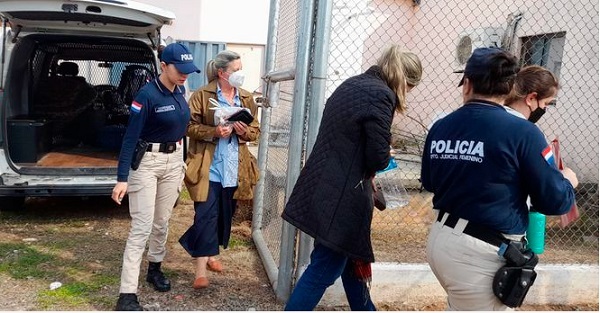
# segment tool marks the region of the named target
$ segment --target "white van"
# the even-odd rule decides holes
[[[133,96],[142,85],[156,76],[158,68],[157,51],[162,26],[171,24],[175,17],[173,13],[159,8],[131,1],[105,0],[47,0],[39,1],[17,0],[0,0],[1,33],[0,68],[0,210],[19,209],[27,196],[75,196],[110,195],[116,181],[117,160]]]

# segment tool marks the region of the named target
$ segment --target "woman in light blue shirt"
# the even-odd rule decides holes
[[[258,170],[255,159],[249,152],[247,143],[258,139],[260,131],[257,119],[257,107],[251,93],[241,88],[244,77],[241,71],[242,65],[239,54],[226,50],[221,52],[207,64],[206,73],[209,83],[196,91],[189,100],[191,117],[186,134],[190,140],[186,163],[188,167],[184,181],[194,203],[195,212],[194,223],[183,235],[179,241],[189,254],[196,259],[195,276],[192,286],[197,289],[209,286],[207,270],[220,273],[224,267],[215,257],[219,252],[219,246],[227,248],[230,236],[231,224],[238,200],[249,200],[253,198],[253,188],[258,179]],[[248,110],[254,118],[249,124],[239,121],[231,122],[226,120],[230,113],[237,109]]]

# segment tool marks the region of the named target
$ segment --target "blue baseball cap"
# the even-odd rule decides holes
[[[167,64],[172,64],[176,67],[178,71],[184,74],[189,74],[194,72],[198,73],[202,72],[195,65],[193,62],[193,56],[189,49],[184,45],[180,43],[171,43],[165,47],[161,53],[161,61]]]
[[[463,77],[458,85],[459,87],[463,85],[465,78],[473,79],[479,77],[485,76],[489,73],[490,69],[493,65],[491,61],[492,61],[494,56],[505,51],[501,49],[494,47],[490,47],[488,48],[478,48],[474,50],[472,54],[469,58],[467,62],[464,70],[457,71],[454,73],[464,73]]]

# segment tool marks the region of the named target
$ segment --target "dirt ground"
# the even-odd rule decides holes
[[[3,287],[0,303],[0,310],[13,311],[35,310],[40,311],[113,311],[118,293],[122,254],[129,228],[129,217],[126,207],[118,207],[107,198],[75,198],[29,199],[24,210],[18,213],[0,212],[0,283]],[[147,264],[143,262],[139,295],[140,301],[146,310],[177,311],[236,311],[241,310],[278,311],[284,306],[277,301],[251,239],[249,212],[237,215],[230,249],[222,251],[220,258],[226,269],[222,274],[209,274],[210,287],[204,290],[196,291],[190,287],[194,276],[192,260],[176,241],[193,221],[193,207],[190,201],[182,200],[174,210],[170,225],[167,256],[163,267],[173,286],[171,292],[161,293],[152,290],[143,280]],[[442,298],[439,303],[399,303],[390,298],[388,302],[376,304],[380,310],[401,311],[438,311],[446,309]],[[598,311],[598,303],[576,305],[522,306],[519,311]],[[348,310],[348,307],[327,307],[319,306],[319,310]],[[60,282],[63,286],[54,290],[49,289],[51,282]]]

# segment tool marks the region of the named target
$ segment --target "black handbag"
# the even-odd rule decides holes
[[[135,171],[136,170],[138,169],[142,159],[149,146],[149,143],[141,139],[139,139],[136,145],[133,156],[131,164],[131,169]]]
[[[243,109],[231,115],[227,120],[231,122],[240,121],[248,125],[254,120],[254,117],[245,109]]]

